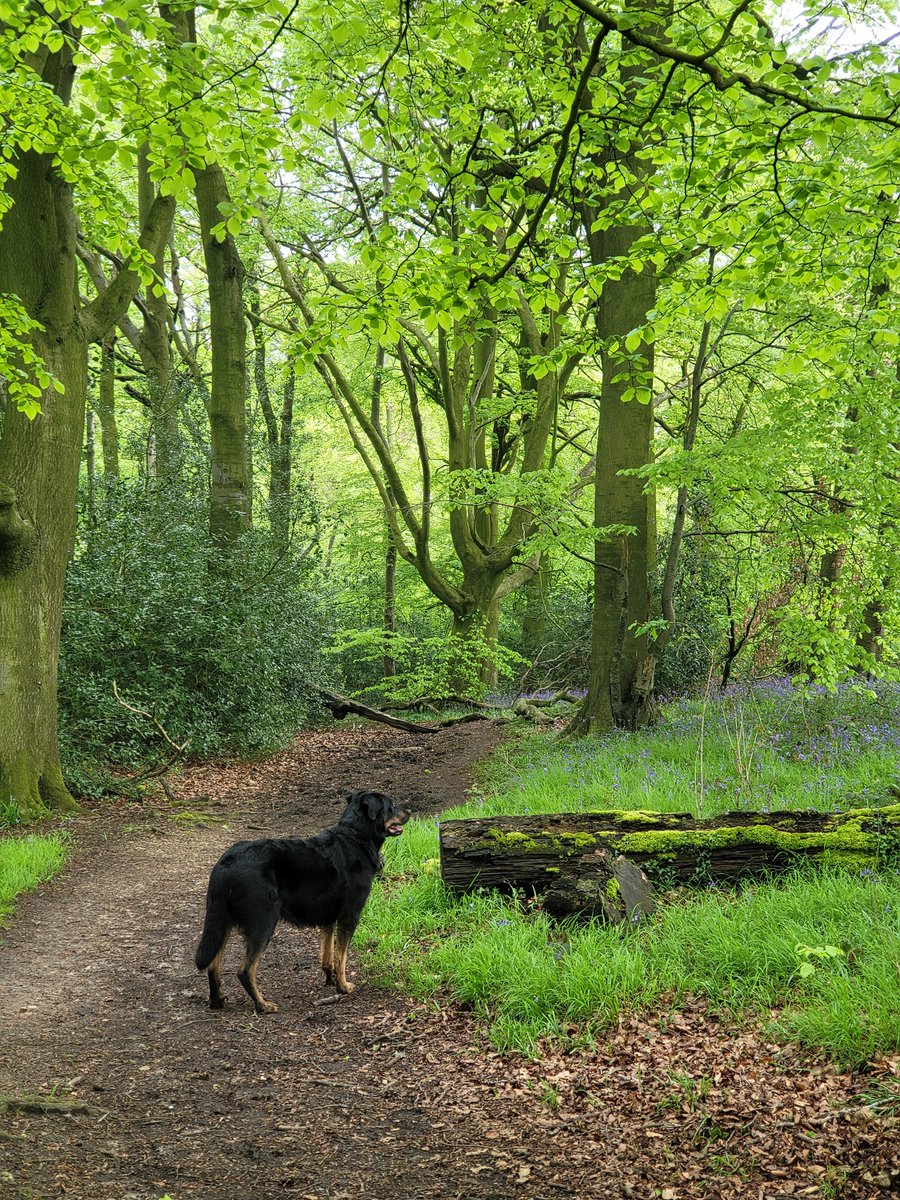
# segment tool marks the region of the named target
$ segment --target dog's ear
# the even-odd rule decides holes
[[[384,817],[392,810],[392,804],[388,797],[378,792],[367,792],[359,794],[367,814],[372,821],[377,824],[382,822]]]

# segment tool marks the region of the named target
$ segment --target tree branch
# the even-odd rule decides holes
[[[89,341],[98,342],[116,324],[124,314],[140,286],[140,277],[136,269],[129,265],[129,259],[119,270],[111,282],[90,302],[82,309],[81,322]],[[174,197],[157,195],[137,243],[141,251],[149,251],[153,258],[167,239],[175,211]]]

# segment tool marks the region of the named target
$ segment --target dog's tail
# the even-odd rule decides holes
[[[220,899],[208,897],[204,927],[195,955],[195,963],[198,971],[206,970],[225,945],[229,929],[229,923],[225,906]]]

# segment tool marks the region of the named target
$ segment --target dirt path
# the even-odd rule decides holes
[[[477,723],[426,738],[375,727],[305,735],[286,752],[253,767],[197,769],[177,785],[189,819],[132,808],[75,821],[76,849],[69,867],[52,884],[22,901],[12,928],[0,933],[0,1109],[0,1189],[11,1200],[160,1200],[269,1200],[282,1195],[332,1200],[363,1196],[373,1200],[632,1197],[887,1197],[900,1181],[897,1130],[852,1099],[866,1082],[765,1042],[753,1031],[727,1027],[700,1006],[626,1022],[591,1054],[547,1057],[536,1063],[502,1058],[483,1047],[471,1016],[365,986],[340,1003],[324,1005],[313,932],[281,928],[264,960],[265,986],[282,1006],[277,1016],[257,1017],[235,983],[224,1014],[205,1008],[205,985],[192,966],[208,869],[225,845],[243,835],[312,831],[333,823],[346,793],[361,785],[387,790],[421,816],[461,800],[472,764],[496,743],[497,730]]]

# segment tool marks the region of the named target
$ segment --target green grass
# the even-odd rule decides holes
[[[442,886],[438,868],[437,823],[415,821],[391,848],[387,876],[375,889],[358,934],[371,974],[422,996],[449,996],[480,1013],[497,1047],[532,1052],[543,1037],[589,1042],[623,1010],[677,1003],[680,996],[701,995],[723,1010],[777,1013],[773,1032],[825,1050],[841,1063],[861,1062],[900,1045],[900,870],[895,862],[873,870],[806,869],[779,881],[738,890],[710,888],[668,896],[652,921],[627,935],[598,923],[558,925],[537,904],[488,892],[455,897]],[[805,696],[789,692],[710,704],[672,704],[654,730],[571,743],[531,731],[501,749],[483,771],[481,791],[447,816],[637,807],[708,814],[739,808],[832,808],[887,802],[897,775],[897,747],[900,742],[900,697],[896,693]]]
[[[66,839],[57,833],[47,835],[13,836],[0,839],[0,924],[14,911],[14,898],[20,893],[32,890],[49,879],[62,867],[67,855]]]

